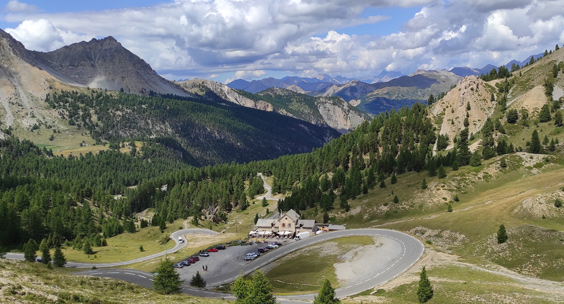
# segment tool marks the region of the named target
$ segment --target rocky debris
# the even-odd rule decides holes
[[[486,121],[492,114],[496,106],[496,102],[491,100],[491,90],[486,83],[476,76],[469,76],[460,81],[456,87],[446,94],[446,96],[432,106],[430,114],[434,121],[442,120],[440,127],[440,134],[447,135],[452,143],[453,138],[464,128],[464,120],[468,116],[469,126],[469,134],[474,134],[480,131]],[[468,105],[471,107],[467,110]]]

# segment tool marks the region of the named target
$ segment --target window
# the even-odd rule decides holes
[[[285,223],[282,223],[282,227],[285,227]]]
[[[288,224],[288,227],[291,228],[292,226],[292,224]]]

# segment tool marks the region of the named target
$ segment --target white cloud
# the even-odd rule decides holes
[[[27,3],[20,2],[17,0],[11,0],[5,5],[4,10],[5,10],[9,12],[24,13],[33,13],[39,11],[38,7],[33,5],[25,4]]]
[[[229,73],[235,77],[249,79],[263,76],[267,70],[280,70],[291,74],[314,75],[324,73],[354,77],[377,75],[383,70],[410,73],[420,67],[431,68],[445,68],[464,65],[480,67],[488,63],[500,64],[513,59],[522,59],[531,54],[564,42],[564,0],[476,0],[411,0],[401,1],[387,0],[329,1],[319,0],[301,1],[267,0],[176,0],[170,3],[147,8],[126,9],[97,12],[46,14],[13,14],[6,16],[7,21],[20,22],[18,28],[6,30],[31,49],[50,50],[79,40],[112,35],[126,47],[171,78],[175,75],[198,75],[202,77]],[[422,6],[420,10],[397,32],[383,36],[362,36],[342,33],[339,29],[350,28],[362,24],[378,25],[390,16],[362,16],[366,7]]]
[[[82,35],[69,31],[64,31],[59,29],[50,21],[46,19],[39,19],[35,20],[25,20],[14,29],[8,28],[5,30],[17,40],[23,42],[28,49],[39,51],[50,51],[72,43],[78,42],[89,38],[88,36]]]

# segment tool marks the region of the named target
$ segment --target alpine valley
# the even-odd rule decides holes
[[[326,241],[280,256],[247,279],[204,287],[214,271],[230,271],[225,264],[255,265],[289,245],[309,241],[284,239],[285,245],[270,244],[272,252],[246,262],[247,255],[228,256],[231,252],[268,244],[248,236],[257,223],[296,215],[302,223],[317,223],[319,228],[378,228],[406,233],[425,251],[400,274],[363,292],[341,297],[341,303],[418,303],[418,289],[427,277],[432,286],[430,303],[564,303],[564,145],[564,51],[558,47],[507,66],[416,72],[410,75],[381,75],[376,82],[335,77],[266,79],[252,81],[236,80],[228,84],[201,79],[170,81],[158,75],[150,66],[111,37],[68,45],[52,52],[29,51],[8,33],[0,31],[0,303],[231,303],[225,299],[260,280],[280,299],[296,302],[295,294],[315,294],[329,283],[341,293],[357,275],[379,263],[395,264],[387,254],[405,248],[391,238],[356,235]],[[205,261],[183,270],[198,272],[168,294],[152,283],[167,272],[174,278],[171,262],[196,261],[195,254]],[[105,263],[117,263],[114,279],[103,278]],[[94,264],[88,276],[71,268]],[[45,263],[18,261],[21,251],[32,262],[40,255]],[[216,257],[225,257],[223,264],[210,262]],[[54,266],[48,262],[53,251]]]

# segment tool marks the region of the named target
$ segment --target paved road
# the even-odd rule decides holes
[[[420,241],[411,236],[397,231],[381,229],[354,229],[323,234],[315,236],[283,246],[250,262],[240,264],[239,267],[234,267],[214,276],[205,277],[209,288],[231,282],[242,273],[247,274],[268,264],[290,253],[313,244],[341,237],[366,235],[386,238],[398,244],[401,249],[397,253],[386,266],[384,270],[356,284],[337,289],[335,294],[340,298],[356,294],[384,283],[404,272],[417,262],[424,252],[424,246]],[[152,284],[152,274],[136,271],[107,269],[86,271],[79,274],[112,277],[128,281],[151,288]],[[196,290],[187,287],[186,282],[182,292],[202,297],[233,298],[228,294],[216,293],[204,290]],[[313,301],[314,294],[286,296],[277,296],[278,301],[284,303],[292,303],[298,301]],[[228,248],[226,252],[233,248]]]
[[[263,181],[263,186],[267,191],[264,195],[258,196],[256,198],[257,200],[261,200],[264,198],[266,198],[268,200],[277,200],[273,197],[272,196],[272,189],[270,185],[266,183],[266,178],[262,173],[258,173],[257,176],[259,176]]]
[[[186,246],[186,241],[183,235],[190,234],[202,234],[215,235],[220,233],[206,229],[192,228],[190,229],[186,229],[175,231],[169,236],[175,241],[176,245],[172,248],[159,253],[147,256],[132,260],[120,262],[110,263],[88,263],[68,262],[64,267],[71,268],[90,268],[94,267],[99,268],[107,268],[114,267],[123,266],[146,261],[163,256],[169,254],[174,253]],[[24,255],[20,253],[7,253],[5,257],[9,259],[20,260],[24,260]],[[179,238],[183,238],[183,242],[179,242]]]

